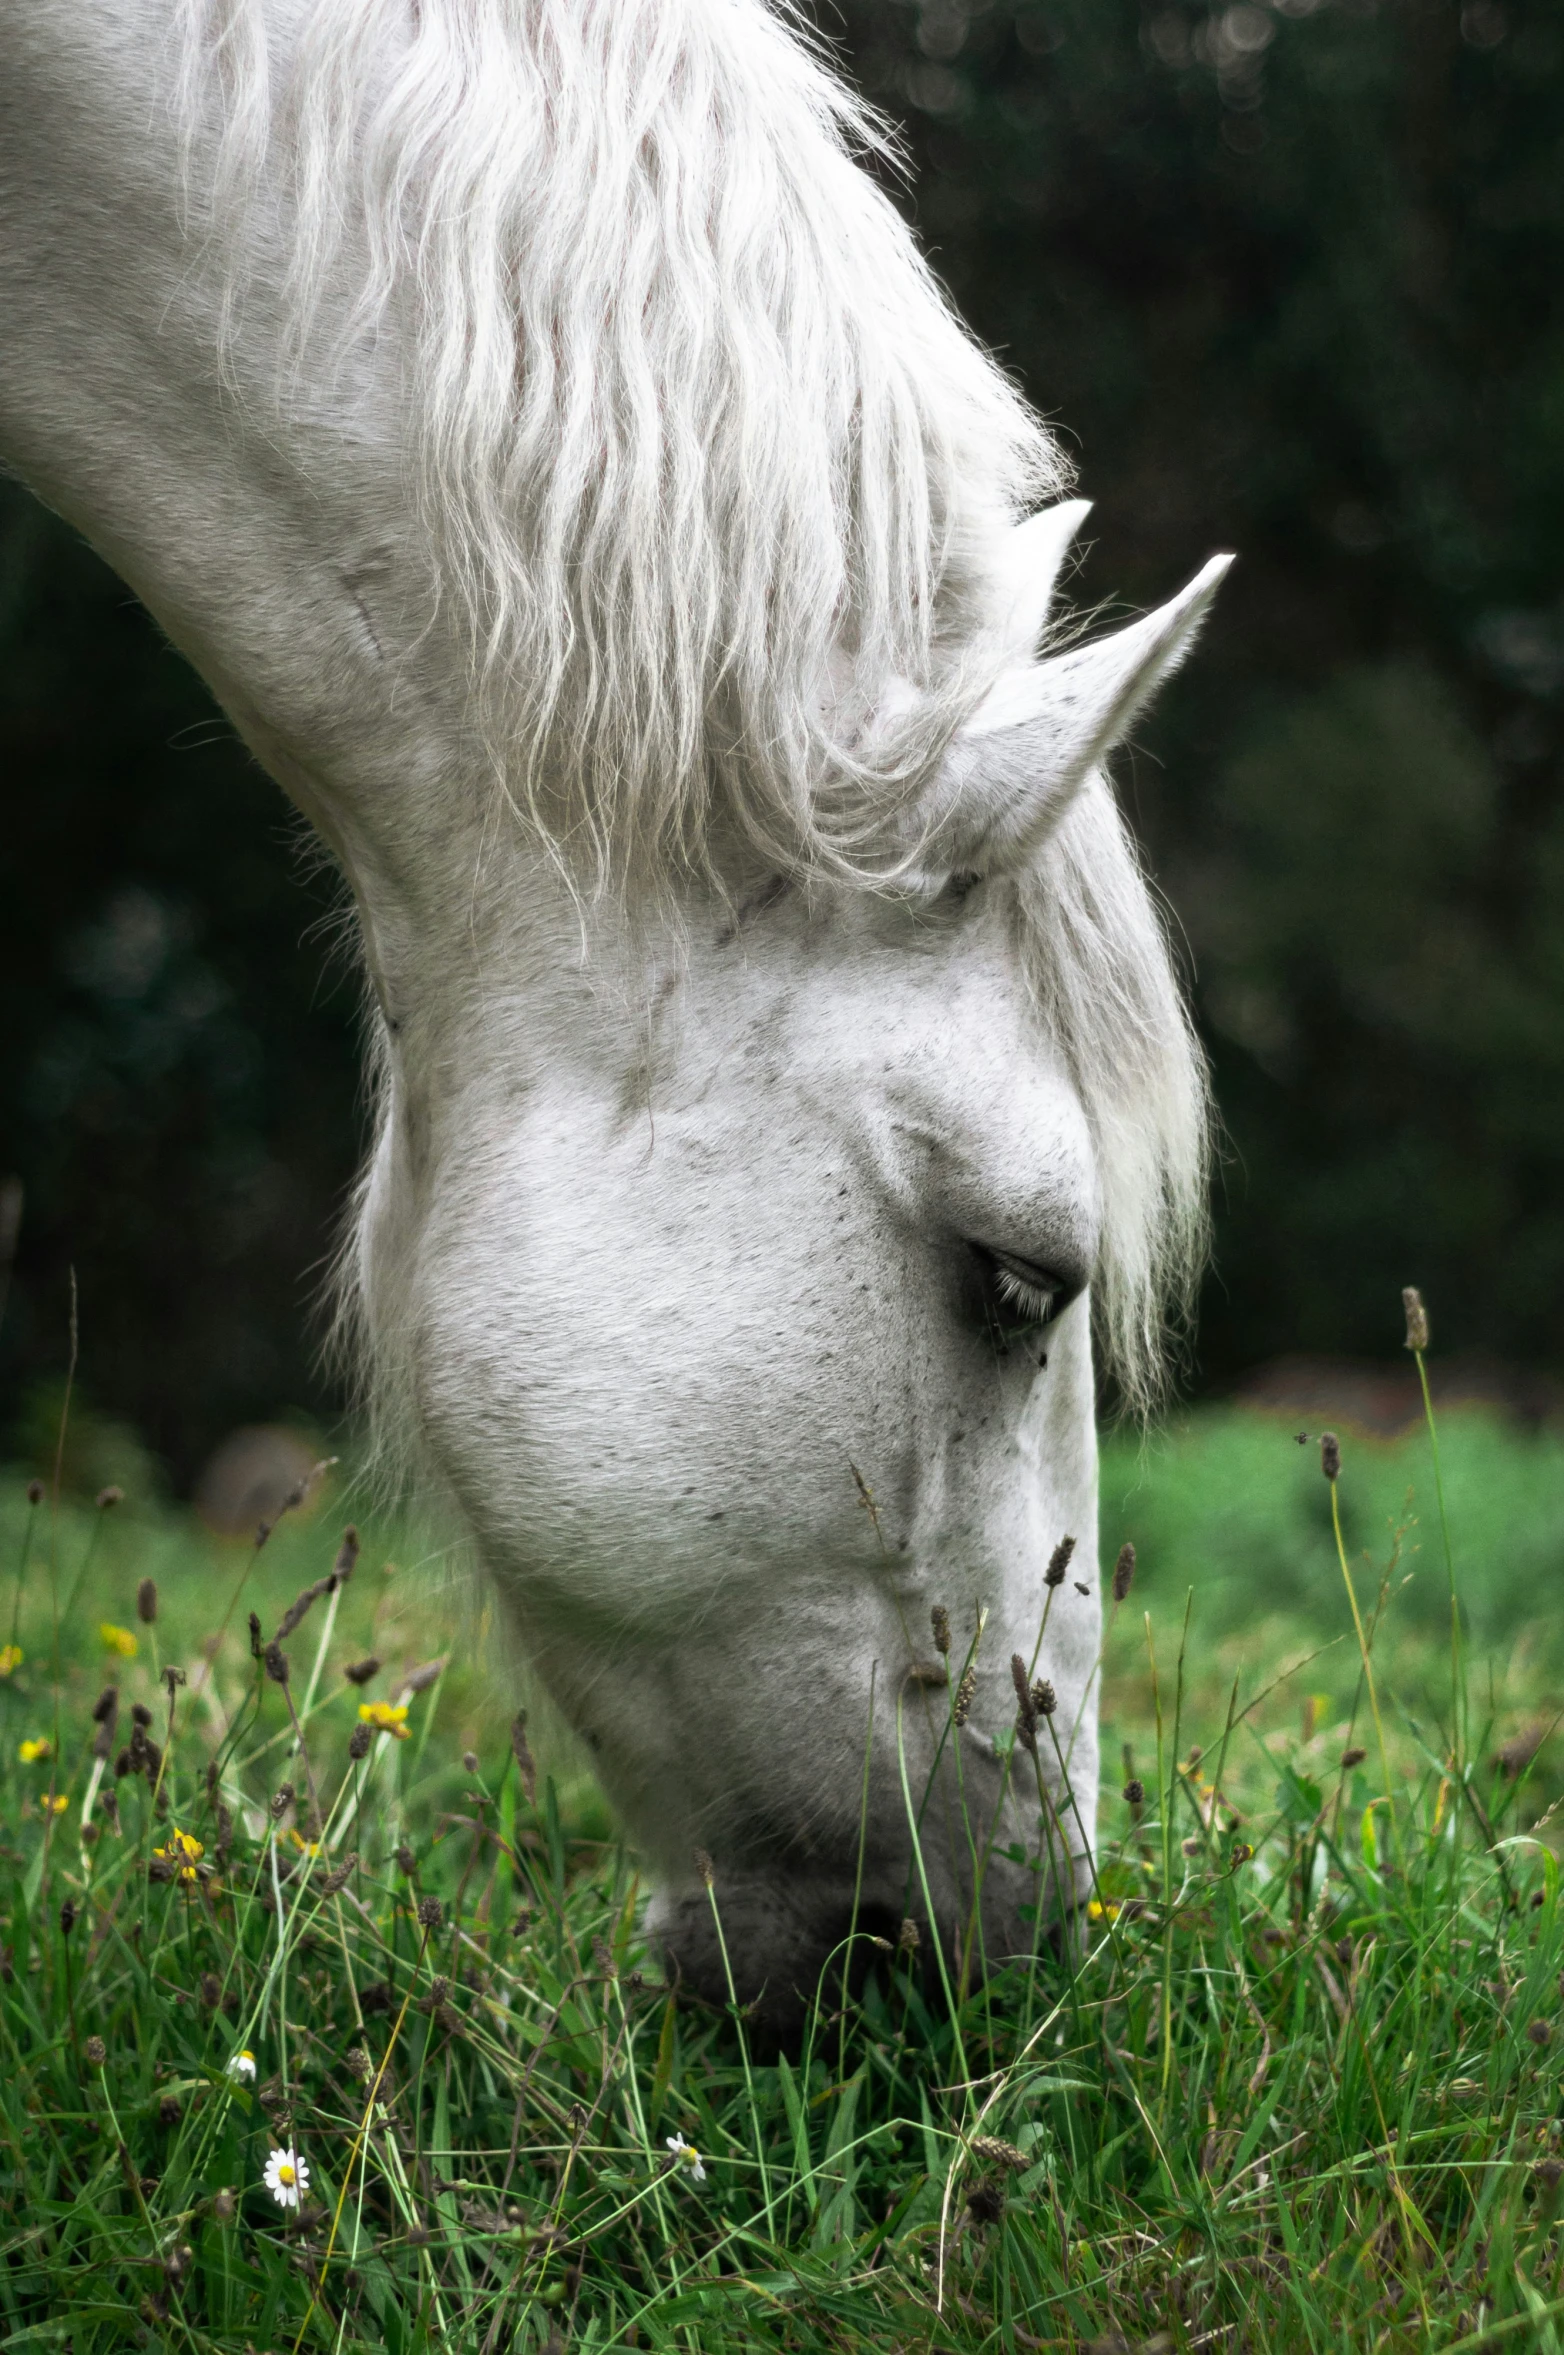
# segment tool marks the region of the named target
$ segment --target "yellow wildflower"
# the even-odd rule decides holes
[[[1111,1902],[1105,1906],[1098,1899],[1093,1899],[1088,1902],[1087,1913],[1092,1920],[1106,1919],[1111,1922],[1116,1919],[1121,1909],[1119,1904]]]
[[[204,1845],[191,1835],[176,1828],[171,1832],[167,1845],[154,1849],[154,1857],[176,1867],[175,1877],[187,1884],[194,1883],[197,1878],[196,1865],[204,1853]]]
[[[311,1858],[318,1856],[321,1852],[321,1842],[307,1841],[295,1828],[289,1827],[288,1838],[299,1852]]]
[[[23,1649],[15,1643],[9,1643],[0,1648],[0,1678],[9,1677],[22,1662],[24,1657]]]
[[[360,1720],[376,1730],[386,1732],[398,1739],[408,1738],[410,1730],[406,1722],[409,1713],[407,1704],[390,1704],[382,1701],[360,1703],[358,1712]]]
[[[21,1763],[29,1765],[49,1758],[51,1754],[51,1743],[47,1737],[25,1738],[19,1745],[18,1756]]]
[[[104,1621],[99,1627],[100,1638],[106,1649],[125,1659],[135,1658],[139,1649],[138,1640],[131,1630]]]
[[[45,1807],[53,1812],[57,1816],[65,1812],[69,1804],[69,1798],[67,1794],[55,1794],[45,1802]]]

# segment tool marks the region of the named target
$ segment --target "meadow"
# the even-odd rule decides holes
[[[1217,1409],[1104,1451],[1103,1565],[1134,1543],[1135,1583],[1109,1619],[1097,1873],[1078,1941],[971,1983],[911,1943],[868,1951],[853,1995],[827,1988],[796,2055],[758,2051],[743,2019],[667,1989],[638,1932],[642,1885],[580,1763],[517,1710],[482,1599],[406,1525],[347,1522],[352,1490],[330,1469],[258,1545],[217,1541],[167,1505],[0,1483],[0,1792],[0,2329],[6,2349],[432,2350],[991,2350],[1559,2350],[1564,2329],[1564,1922],[1555,1849],[1564,1661],[1550,1604],[1564,1561],[1564,1438],[1465,1412],[1441,1425],[1442,1515],[1428,1432],[1380,1443],[1343,1431],[1338,1479],[1274,1417]]]

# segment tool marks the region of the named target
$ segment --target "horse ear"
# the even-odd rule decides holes
[[[1018,869],[1060,818],[1092,769],[1106,757],[1165,678],[1179,665],[1196,637],[1233,557],[1222,554],[1210,560],[1181,593],[1166,605],[1106,638],[1004,675],[949,749],[941,776],[939,802],[927,840],[925,864],[933,853],[945,871],[1007,872]]]
[[[1028,661],[1035,655],[1058,581],[1072,542],[1091,509],[1091,501],[1069,500],[1043,509],[1016,526],[1008,536],[1003,555],[1004,592],[1009,603],[1002,635],[1012,658]]]

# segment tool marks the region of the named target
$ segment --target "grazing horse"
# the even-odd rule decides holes
[[[130,582],[336,857],[356,903],[370,1011],[379,1128],[342,1257],[341,1316],[386,1451],[438,1487],[469,1534],[538,1680],[577,1733],[657,1880],[652,1929],[696,1986],[724,1993],[705,1857],[739,1994],[783,2030],[851,1927],[893,1934],[906,1912],[994,1960],[1074,1900],[1091,1835],[1098,1641],[1093,1347],[1132,1407],[1149,1403],[1204,1241],[1204,1080],[1156,916],[1103,775],[1103,760],[1193,638],[1224,560],[1162,610],[1092,643],[1049,617],[1080,506],[1046,430],[954,317],[862,157],[883,137],[798,24],[757,0],[33,0],[0,16],[0,451]],[[1075,1803],[1048,1742],[1029,1806],[1010,1788],[1011,1652],[1051,1679]],[[1070,1536],[1072,1576],[1046,1589],[1045,1566]]]

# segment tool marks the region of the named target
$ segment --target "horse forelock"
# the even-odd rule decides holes
[[[1205,1057],[1186,1006],[1157,905],[1107,781],[1099,772],[1089,779],[1054,834],[1017,882],[1018,949],[1042,1022],[1066,1060],[1092,1133],[1099,1191],[1099,1245],[1092,1281],[1093,1321],[1100,1356],[1128,1415],[1147,1418],[1165,1403],[1208,1255],[1212,1116]]]

